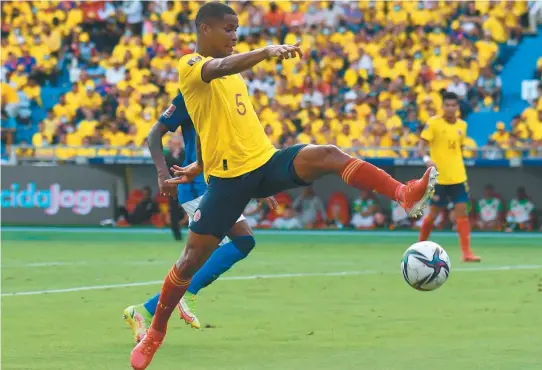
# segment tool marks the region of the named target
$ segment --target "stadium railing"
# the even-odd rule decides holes
[[[80,147],[58,146],[37,147],[24,145],[13,145],[10,150],[9,158],[2,163],[6,165],[14,165],[26,163],[46,162],[55,163],[98,164],[153,164],[148,148],[91,146]],[[492,147],[482,148],[464,148],[471,154],[464,160],[467,166],[508,167],[531,166],[542,166],[542,148],[535,150],[522,147],[503,149]],[[423,165],[423,161],[419,156],[416,148],[389,147],[385,148],[379,147],[354,147],[345,150],[354,156],[361,157],[373,164],[403,166],[416,166]],[[514,153],[507,157],[507,153]]]

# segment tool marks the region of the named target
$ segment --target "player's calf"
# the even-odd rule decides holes
[[[308,145],[299,152],[293,162],[296,173],[302,180],[309,183],[327,174],[335,174],[341,177],[345,183],[359,189],[372,190],[398,202],[407,212],[411,216],[419,216],[434,190],[438,173],[434,167],[430,167],[421,179],[404,184],[396,180],[380,168],[360,159],[354,158],[332,145],[319,146],[315,145]]]

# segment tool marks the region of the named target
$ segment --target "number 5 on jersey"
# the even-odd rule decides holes
[[[237,111],[239,115],[245,115],[247,111],[246,105],[241,101],[242,94],[238,93],[234,95],[235,96]]]

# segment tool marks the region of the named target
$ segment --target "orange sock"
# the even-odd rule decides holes
[[[470,224],[468,216],[461,216],[457,218],[456,226],[459,237],[460,245],[463,255],[471,254],[470,245]]]
[[[419,241],[427,241],[430,235],[434,224],[434,220],[431,214],[427,214],[422,223],[422,226],[420,230]]]
[[[160,296],[152,322],[151,326],[156,330],[165,333],[167,329],[167,323],[173,311],[190,284],[190,279],[186,280],[183,280],[179,278],[176,265],[174,265],[169,272],[164,281],[160,295]]]
[[[397,201],[399,200],[399,190],[405,185],[396,180],[383,170],[367,162],[356,158],[351,158],[346,164],[341,173],[341,177],[345,183],[356,188],[361,189],[371,190],[386,196],[391,199]]]

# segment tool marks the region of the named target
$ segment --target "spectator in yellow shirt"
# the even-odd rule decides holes
[[[513,117],[511,124],[512,129],[511,132],[517,137],[519,141],[524,142],[529,139],[529,133],[530,135],[529,129],[525,121],[521,119],[521,116],[517,115]]]
[[[523,144],[517,140],[516,136],[514,134],[510,134],[508,142],[505,143],[501,148],[506,149],[505,154],[506,159],[510,159],[519,158],[522,156]]]
[[[509,142],[510,134],[506,131],[504,122],[499,121],[496,125],[496,132],[493,133],[490,138],[499,146],[502,148]]]
[[[124,132],[120,131],[117,124],[113,123],[110,127],[109,131],[104,134],[104,139],[108,140],[111,146],[112,147],[116,147],[114,148],[125,146],[128,140],[128,138]]]
[[[504,43],[508,38],[508,31],[504,23],[504,18],[500,16],[494,16],[490,15],[484,22],[482,26],[485,32],[489,32],[494,40],[499,43]]]
[[[32,137],[32,145],[36,147],[40,147],[49,145],[51,143],[52,137],[48,132],[46,132],[45,126],[43,123],[39,123],[38,126],[38,132],[34,133]]]
[[[351,134],[350,125],[346,123],[344,123],[341,131],[337,136],[336,141],[336,145],[340,148],[345,149],[349,149],[353,146],[352,141],[353,139]]]
[[[92,136],[94,133],[99,123],[95,119],[94,112],[88,108],[83,110],[84,119],[79,122],[77,129],[78,133],[81,137]]]
[[[61,160],[65,160],[72,159],[76,154],[76,149],[72,147],[68,146],[67,141],[66,135],[61,135],[59,138],[59,142],[58,146],[55,147],[55,154],[57,158]]]
[[[101,108],[102,103],[102,99],[100,95],[96,92],[94,86],[92,85],[87,85],[85,88],[85,94],[83,99],[79,103],[80,106],[95,110]]]
[[[160,16],[162,22],[167,25],[171,27],[174,27],[176,23],[177,13],[178,15],[178,9],[174,6],[174,2],[172,1],[167,1],[167,10],[163,11]]]
[[[483,67],[487,67],[497,54],[498,50],[498,45],[493,41],[489,32],[485,32],[482,40],[475,42],[475,46],[478,51],[478,58],[479,64]]]
[[[477,157],[477,153],[476,150],[478,147],[476,142],[473,138],[469,137],[466,137],[463,141],[463,157],[468,159],[475,158]]]
[[[77,108],[77,106],[72,106],[68,105],[67,100],[67,95],[71,93],[69,91],[68,93],[59,97],[59,100],[57,104],[53,106],[52,110],[54,114],[55,117],[59,119],[64,116],[67,120],[72,120],[75,115],[75,111]],[[73,85],[77,86],[76,84]]]
[[[1,84],[1,102],[4,109],[6,113],[9,117],[16,117],[18,113],[19,109],[19,104],[20,100],[18,96],[16,91],[9,85],[3,82]]]
[[[24,70],[24,66],[20,65],[19,65],[14,72],[13,71],[9,77],[9,84],[15,88],[15,89],[20,90],[27,84],[28,80],[28,75]]]
[[[30,100],[32,102],[40,106],[42,105],[41,94],[41,88],[37,83],[34,78],[30,78],[28,81],[27,85],[23,88],[23,91]]]
[[[62,37],[58,28],[51,30],[51,26],[44,24],[42,28],[42,39],[43,43],[47,46],[52,54],[56,54],[60,50],[61,46],[61,41]]]
[[[81,147],[77,148],[75,153],[77,157],[82,157],[91,158],[96,156],[96,150],[91,144],[90,140],[88,136],[84,136],[82,140]]]
[[[47,111],[47,116],[43,121],[44,129],[46,133],[52,137],[56,134],[58,126],[60,125],[60,121],[58,117],[55,117],[55,115],[52,108]]]
[[[304,144],[313,144],[315,143],[314,138],[311,131],[311,126],[312,125],[308,124],[304,126],[303,130],[297,137],[297,143]]]

